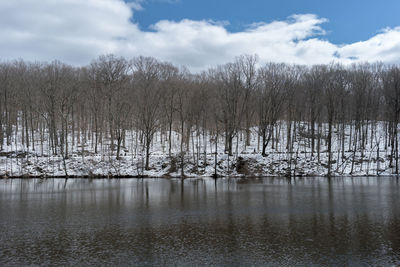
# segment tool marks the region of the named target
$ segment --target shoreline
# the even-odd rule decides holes
[[[165,175],[159,176],[152,176],[144,175],[146,176],[116,175],[112,176],[100,175],[93,176],[83,175],[59,176],[61,175],[53,176],[10,176],[6,177],[4,176],[0,176],[0,180],[27,179],[25,180],[32,179],[86,179],[90,180],[103,179],[175,179],[179,180],[192,179],[231,179],[245,179],[274,178],[283,179],[281,178],[289,179],[293,178],[297,179],[306,178],[312,178],[314,177],[331,179],[329,178],[349,178],[372,177],[378,177],[382,178],[389,177],[396,177],[400,178],[400,175],[393,174],[377,175],[370,174],[368,175],[338,175],[326,176],[318,175],[278,176],[265,175],[263,176],[247,175],[241,176],[237,175],[233,176],[220,176],[216,177],[210,176],[186,176],[183,178],[179,176],[169,176]]]
[[[131,154],[124,155],[117,159],[115,155],[106,157],[102,155],[94,154],[83,157],[74,153],[68,159],[57,156],[48,157],[31,154],[24,154],[25,157],[19,157],[19,151],[14,151],[11,156],[0,156],[0,178],[23,178],[27,179],[44,178],[74,178],[97,179],[118,178],[122,179],[129,178],[167,178],[182,179],[182,173],[184,178],[214,178],[217,172],[217,178],[277,177],[357,177],[380,176],[395,176],[395,166],[390,164],[390,158],[385,156],[379,157],[373,157],[371,153],[365,156],[349,152],[345,152],[345,157],[337,158],[330,163],[331,172],[328,176],[328,153],[321,152],[319,158],[305,153],[292,154],[276,152],[271,152],[265,157],[259,154],[243,152],[233,156],[220,152],[215,162],[215,154],[208,153],[196,158],[185,156],[183,166],[180,157],[176,155],[171,157],[160,152],[151,155],[149,169],[146,169],[143,163],[143,156],[135,157]]]

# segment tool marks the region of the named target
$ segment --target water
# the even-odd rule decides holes
[[[311,178],[290,180],[273,178],[243,180],[225,179],[215,182],[211,179],[195,179],[185,180],[183,186],[180,180],[150,179],[102,180],[69,179],[66,183],[64,179],[41,180],[0,180],[0,266],[19,265],[168,265],[189,266],[220,265],[237,266],[262,265],[400,265],[400,180],[395,178]]]

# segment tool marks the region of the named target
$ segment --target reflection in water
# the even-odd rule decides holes
[[[232,179],[187,179],[182,185],[181,180],[150,179],[102,180],[69,179],[35,180],[0,180],[0,265],[22,265],[35,264],[54,265],[67,264],[124,265],[128,264],[147,265],[284,265],[336,264],[357,265],[364,264],[395,265],[400,263],[400,190],[399,179],[393,178],[311,178],[290,180],[273,178],[238,180]]]

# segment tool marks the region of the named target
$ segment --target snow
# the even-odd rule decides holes
[[[35,145],[35,151],[30,147],[22,146],[21,136],[17,134],[13,137],[12,144],[3,148],[0,158],[0,176],[5,177],[64,177],[66,172],[69,177],[181,177],[179,153],[180,142],[178,133],[173,132],[172,149],[172,159],[168,155],[168,143],[165,137],[167,133],[156,132],[151,149],[150,162],[150,170],[144,170],[144,157],[143,146],[137,143],[136,132],[127,131],[126,141],[121,153],[121,159],[117,161],[115,153],[110,150],[109,145],[103,144],[99,149],[98,154],[94,153],[93,143],[87,139],[85,144],[72,144],[71,135],[69,147],[70,156],[66,161],[66,171],[61,156],[51,155],[47,142],[43,142],[43,148],[36,140]],[[223,136],[218,137],[217,172],[218,176],[240,177],[245,176],[282,176],[286,175],[309,176],[323,176],[328,174],[327,164],[328,160],[327,145],[323,140],[321,148],[320,161],[318,162],[316,153],[312,156],[308,138],[296,134],[292,156],[286,151],[286,123],[281,121],[282,127],[278,145],[273,148],[269,144],[266,157],[261,156],[260,147],[258,143],[257,128],[252,129],[250,146],[245,146],[244,137],[239,134],[234,138],[232,157],[224,152],[224,141]],[[394,169],[389,167],[389,160],[390,148],[384,149],[384,123],[378,123],[376,138],[369,140],[362,156],[361,151],[354,153],[349,149],[348,126],[346,130],[345,159],[336,150],[340,147],[338,135],[333,133],[332,156],[332,175],[339,176],[393,175]],[[184,155],[185,162],[184,171],[185,177],[210,177],[214,175],[215,143],[211,142],[214,136],[197,136],[193,134],[195,138],[190,142],[189,149]],[[353,173],[351,168],[353,156],[355,160]],[[206,150],[206,164],[204,164],[204,150]],[[377,155],[378,144],[380,148],[378,160]]]

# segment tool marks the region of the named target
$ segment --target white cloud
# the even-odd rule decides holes
[[[141,1],[137,1],[139,2],[130,2],[126,4],[131,8],[135,10],[143,10],[143,7]]]
[[[350,44],[336,45],[323,39],[325,32],[321,25],[328,21],[313,14],[293,15],[284,21],[275,21],[268,23],[261,22],[250,25],[242,32],[231,33],[226,30],[226,22],[182,20],[178,22],[170,21],[160,21],[152,26],[152,31],[141,31],[137,24],[132,23],[133,10],[140,10],[144,1],[138,0],[127,3],[121,0],[21,0],[17,1],[0,1],[0,59],[7,60],[21,58],[29,60],[49,61],[57,59],[76,65],[86,64],[101,54],[110,53],[131,57],[139,55],[152,56],[181,65],[186,65],[194,71],[230,61],[240,54],[258,54],[262,62],[272,61],[305,64],[316,64],[337,61],[348,63],[356,61],[381,61],[389,63],[400,63],[400,28],[385,29],[368,40]]]
[[[344,45],[340,50],[340,55],[345,58],[355,58],[360,60],[369,61],[380,61],[388,63],[400,63],[400,26],[392,29],[385,29],[385,30],[366,41],[358,42],[352,44]]]

